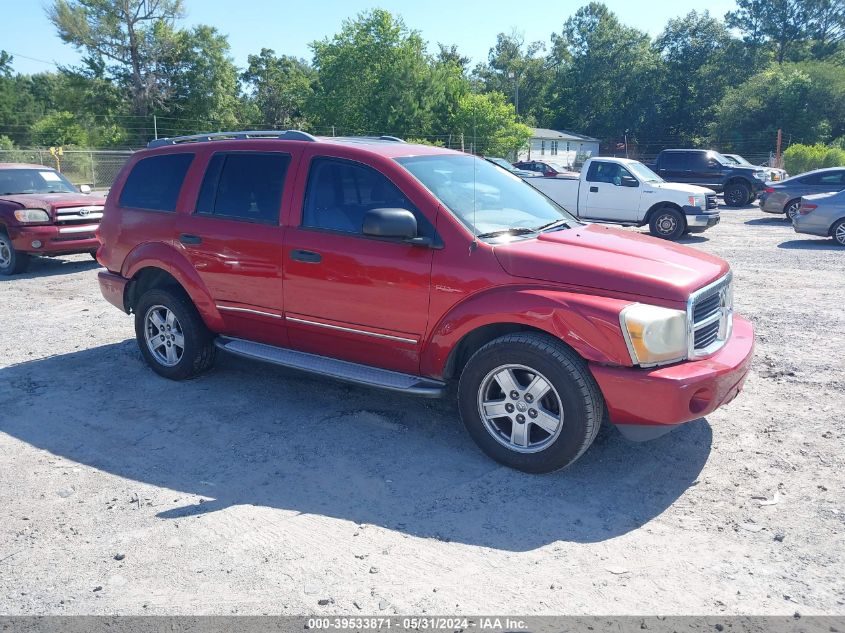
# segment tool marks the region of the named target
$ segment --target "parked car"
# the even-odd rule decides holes
[[[819,169],[795,176],[779,183],[769,183],[760,196],[759,203],[761,210],[768,213],[785,214],[787,220],[792,221],[798,213],[801,207],[801,197],[815,194],[837,192],[845,189],[845,167]]]
[[[560,175],[564,175],[570,173],[568,169],[561,165],[547,161],[540,161],[532,160],[530,161],[521,161],[514,163],[514,167],[534,173],[537,173],[545,177],[556,177]]]
[[[767,165],[760,165],[761,168],[769,173],[767,180],[769,181],[776,182],[784,180],[788,177],[788,173],[784,170],[779,168],[771,167]],[[722,155],[730,161],[735,164],[751,167],[758,167],[740,155],[736,154],[727,154],[723,153]]]
[[[513,174],[522,178],[541,177],[541,175],[537,172],[517,168],[511,163],[504,158],[494,157],[484,157],[484,159],[491,163],[500,167]]]
[[[90,189],[85,185],[78,189],[60,173],[46,166],[15,163],[0,163],[0,275],[10,275],[25,272],[31,255],[46,255],[50,256],[89,252],[95,253],[99,245],[95,233],[103,211],[105,199],[90,195]]]
[[[758,167],[749,167],[735,164],[717,152],[707,150],[685,149],[668,149],[660,152],[654,165],[648,166],[666,181],[699,185],[724,194],[725,204],[732,207],[740,207],[749,204],[765,188],[768,172]]]
[[[155,141],[129,159],[110,191],[100,232],[101,291],[106,299],[134,317],[136,336],[143,357],[155,372],[170,379],[187,379],[211,368],[217,350],[369,386],[426,396],[443,396],[450,382],[456,383],[459,411],[469,434],[490,457],[516,469],[545,473],[571,464],[591,445],[605,416],[630,438],[645,440],[713,411],[739,393],[749,368],[754,341],[751,323],[733,314],[731,267],[713,255],[607,226],[585,225],[522,180],[480,158],[447,149],[379,139],[316,138],[300,131],[226,133]]]
[[[719,223],[720,217],[715,191],[698,186],[666,182],[640,162],[621,158],[592,158],[587,160],[579,178],[534,179],[530,183],[580,219],[633,226],[649,226],[651,234],[657,237],[674,240],[689,232],[701,232]]]
[[[831,238],[841,246],[845,246],[845,190],[836,193],[818,194],[802,197],[800,210],[792,219],[794,230],[798,233],[808,234]]]

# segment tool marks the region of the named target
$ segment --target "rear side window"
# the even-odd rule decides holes
[[[690,155],[680,152],[667,152],[662,155],[660,159],[660,167],[664,169],[677,170],[691,169]]]
[[[416,211],[411,203],[394,184],[378,171],[358,163],[336,159],[314,159],[311,164],[301,226],[359,234],[362,232],[364,215],[370,210],[378,208],[401,208]]]
[[[845,171],[836,171],[832,172],[824,172],[811,175],[800,180],[803,184],[814,185],[839,185],[843,184],[843,176],[845,176]]]
[[[197,213],[259,223],[278,224],[284,183],[291,156],[283,153],[234,152],[214,154],[206,171],[197,202]]]
[[[142,159],[133,167],[123,187],[119,200],[119,206],[133,208],[171,212],[175,211],[180,190],[188,169],[194,157],[193,153],[178,153],[154,156]]]

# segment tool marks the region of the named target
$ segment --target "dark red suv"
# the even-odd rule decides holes
[[[189,378],[211,368],[217,350],[361,384],[426,396],[441,396],[456,381],[460,414],[470,434],[488,455],[512,468],[545,473],[571,463],[587,449],[606,417],[630,438],[648,439],[708,413],[735,397],[743,385],[754,347],[752,325],[732,313],[732,277],[726,262],[698,251],[610,227],[583,224],[519,178],[479,158],[445,149],[407,144],[392,138],[316,138],[299,131],[223,133],[158,141],[131,157],[109,194],[100,233],[101,289],[107,300],[133,314],[142,355],[156,372],[171,379]]]

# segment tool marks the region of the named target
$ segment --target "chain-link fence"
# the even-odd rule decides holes
[[[87,184],[93,189],[106,189],[110,188],[119,171],[133,152],[129,150],[118,151],[112,150],[64,150],[62,155],[58,157],[58,162],[48,149],[37,149],[26,149],[0,150],[0,163],[27,163],[43,165],[58,169],[75,185]]]

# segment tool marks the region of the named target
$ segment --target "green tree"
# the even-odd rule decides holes
[[[469,93],[460,98],[456,112],[450,126],[453,133],[462,137],[465,149],[475,153],[493,156],[507,156],[515,153],[526,145],[531,135],[531,129],[517,120],[515,109],[504,94],[496,92],[481,94]]]
[[[313,96],[313,85],[316,78],[313,69],[303,60],[290,56],[284,55],[277,57],[272,49],[262,48],[259,55],[248,55],[248,68],[240,75],[249,90],[246,102],[256,108],[257,113],[253,120],[260,126],[272,129],[281,128],[307,128],[306,109],[308,101]]]
[[[425,136],[431,134],[439,92],[434,84],[432,63],[426,53],[426,44],[417,31],[409,30],[401,18],[394,18],[389,12],[379,9],[357,15],[357,19],[345,21],[339,34],[311,44],[314,55],[314,66],[318,73],[318,81],[309,106],[319,124],[325,131],[332,127],[344,134],[378,133]]]
[[[787,60],[788,56],[807,35],[807,26],[810,16],[810,2],[806,0],[737,0],[737,10],[726,13],[727,26],[741,30],[750,46],[758,47],[765,44],[773,49],[776,61],[780,64]]]
[[[35,143],[41,146],[60,146],[71,145],[85,147],[89,146],[89,139],[88,132],[78,121],[76,116],[72,113],[64,111],[50,113],[33,124],[31,134]]]
[[[647,121],[655,119],[657,114],[655,99],[661,69],[661,61],[647,34],[621,24],[618,19],[604,4],[593,2],[579,10],[565,22],[561,34],[552,34],[552,50],[548,60],[556,72],[550,99],[554,112],[550,122],[556,127],[570,128],[604,139],[621,138],[627,129],[634,137]]]
[[[813,56],[818,59],[828,58],[837,52],[842,51],[845,38],[845,0],[808,0],[808,34],[812,40],[811,49]]]
[[[54,0],[47,10],[47,14],[62,40],[85,52],[87,61],[92,64],[103,64],[111,78],[128,87],[133,114],[145,117],[160,99],[161,87],[157,71],[158,63],[166,53],[170,44],[156,37],[156,33],[171,32],[174,22],[183,15],[182,0]]]

